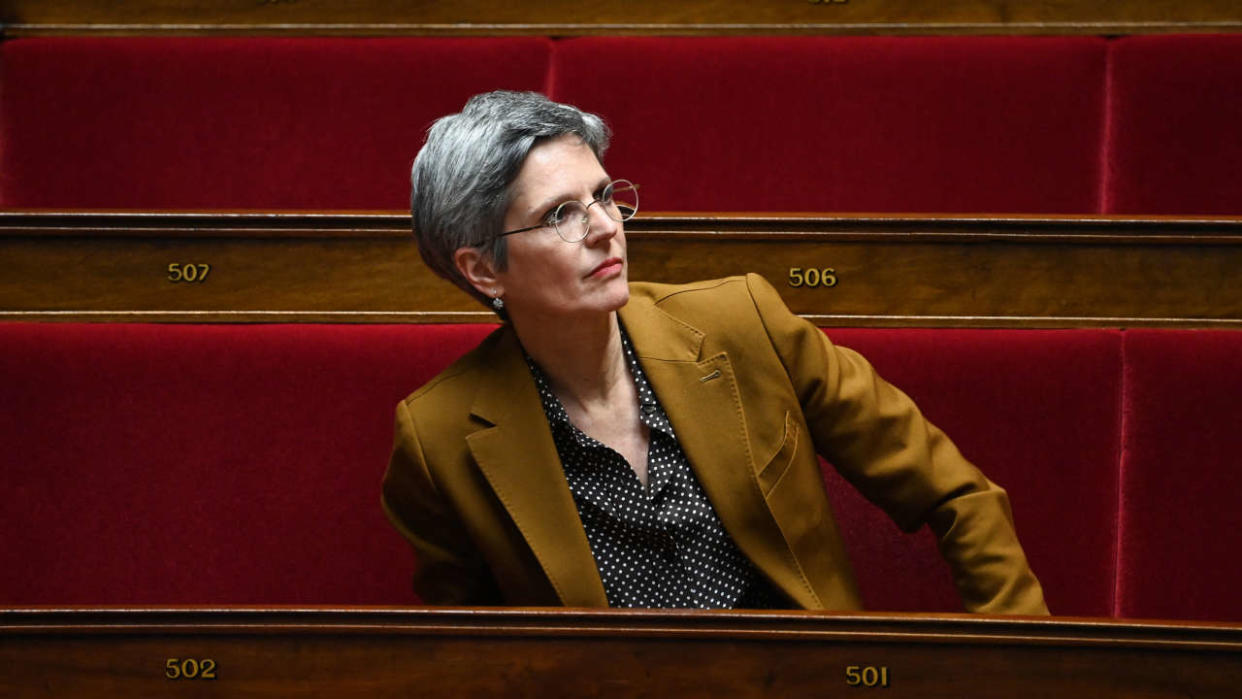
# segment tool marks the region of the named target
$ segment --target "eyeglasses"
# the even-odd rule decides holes
[[[560,238],[569,243],[576,243],[586,238],[590,228],[590,207],[598,204],[603,212],[610,218],[619,222],[629,221],[638,211],[638,185],[624,179],[618,179],[607,184],[596,198],[588,204],[573,199],[562,203],[545,218],[544,222],[536,225],[500,233],[498,237],[506,236],[549,226],[553,227]]]

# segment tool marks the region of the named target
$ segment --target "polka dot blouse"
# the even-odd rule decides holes
[[[527,357],[568,483],[611,607],[688,608],[772,607],[777,596],[735,546],[697,480],[669,422],[643,372],[625,333],[621,330],[624,353],[639,395],[640,421],[649,429],[648,485],[645,489],[628,463],[618,452],[590,437],[575,427],[538,366]]]

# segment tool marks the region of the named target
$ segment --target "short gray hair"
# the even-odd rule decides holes
[[[506,238],[497,236],[502,232],[504,217],[512,200],[510,188],[530,150],[543,141],[567,134],[576,134],[601,161],[609,143],[610,131],[601,118],[533,92],[494,91],[471,97],[460,113],[439,118],[429,129],[425,143],[414,162],[411,177],[411,208],[414,232],[422,258],[428,267],[487,305],[490,301],[467,281],[454,264],[453,255],[457,248],[490,245],[490,255],[498,269],[506,268]]]

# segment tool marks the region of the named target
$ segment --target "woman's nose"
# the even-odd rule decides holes
[[[610,239],[619,232],[621,223],[608,215],[602,203],[596,202],[587,208],[589,227],[587,238],[584,242],[589,245],[599,241]]]

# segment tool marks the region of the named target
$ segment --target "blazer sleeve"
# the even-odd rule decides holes
[[[855,351],[833,345],[820,329],[791,313],[769,283],[757,275],[747,275],[747,284],[765,329],[793,385],[818,452],[831,462],[866,498],[881,507],[905,531],[915,531],[926,522],[938,538],[940,551],[952,569],[954,580],[967,611],[1018,614],[1048,614],[1042,591],[1017,539],[1007,494],[964,458],[945,434],[925,419],[909,397],[879,377],[868,362]]]
[[[499,604],[501,596],[489,570],[467,533],[466,528],[449,502],[441,493],[428,466],[415,422],[406,403],[402,401],[396,409],[394,447],[382,488],[381,503],[388,518],[401,535],[413,546],[416,560],[413,588],[426,604],[462,606]]]

